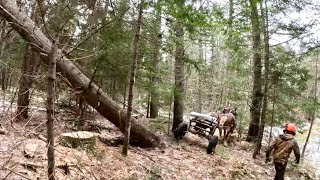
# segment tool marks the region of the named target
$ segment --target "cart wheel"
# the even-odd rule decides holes
[[[216,146],[218,143],[218,137],[214,135],[215,136],[213,136],[209,139],[209,143],[207,149],[207,153],[210,154],[215,150]]]
[[[188,131],[188,124],[187,124],[183,122],[184,123],[179,124],[178,128],[174,131],[174,138],[178,140],[182,139]]]

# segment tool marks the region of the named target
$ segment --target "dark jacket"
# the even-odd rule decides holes
[[[300,159],[300,154],[299,147],[297,143],[292,134],[285,134],[287,133],[284,134],[279,136],[272,145],[272,146],[269,147],[266,153],[267,158],[269,158],[271,152],[274,150],[273,155],[273,160],[274,162],[283,163],[287,163],[289,156],[293,149],[296,159],[296,163],[299,163]]]

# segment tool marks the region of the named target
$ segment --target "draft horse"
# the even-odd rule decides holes
[[[236,112],[236,108],[224,108],[224,109],[222,112],[218,113],[210,113],[210,115],[217,118],[219,123],[219,128],[218,126],[220,139],[223,138],[222,139],[221,143],[222,141],[226,147],[227,146],[227,142],[229,138],[230,135],[232,134],[236,127],[236,117],[237,113]],[[222,138],[222,133],[223,133],[223,137]]]

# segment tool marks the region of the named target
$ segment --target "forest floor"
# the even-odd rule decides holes
[[[81,149],[73,149],[59,145],[59,134],[75,130],[75,112],[66,110],[56,113],[55,129],[56,139],[55,145],[56,173],[56,179],[68,179],[72,180],[79,179],[120,180],[127,179],[141,179],[190,180],[217,179],[215,180],[232,179],[273,179],[275,172],[272,163],[265,164],[264,152],[256,159],[252,159],[252,155],[253,145],[244,141],[237,141],[234,146],[225,147],[221,144],[218,145],[214,154],[210,155],[206,153],[207,140],[188,133],[186,138],[178,142],[171,137],[163,133],[161,134],[166,146],[164,149],[144,149],[137,147],[129,147],[129,156],[125,157],[121,154],[121,144],[116,144],[108,146],[97,138],[95,147],[89,151]],[[42,109],[32,111],[32,117],[26,122],[11,122],[12,116],[8,115],[2,117],[1,124],[8,132],[7,134],[0,134],[0,179],[16,180],[25,179],[46,179],[46,169],[47,165],[46,144],[42,137],[46,137],[46,112]],[[94,114],[86,117],[86,123],[85,130],[95,130],[100,127],[99,133],[96,135],[108,139],[113,139],[122,136],[116,127],[98,115]],[[293,158],[291,158],[286,173],[286,179],[316,179],[313,172],[314,168],[304,165],[295,166],[291,165]],[[24,156],[24,147],[28,144],[32,144],[37,146],[34,157],[28,158]],[[98,126],[87,126],[91,123]],[[154,124],[151,128],[158,126]],[[64,173],[70,171],[67,175]]]

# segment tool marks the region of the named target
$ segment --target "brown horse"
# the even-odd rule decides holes
[[[237,113],[236,110],[238,109],[231,107],[225,107],[222,112],[215,112],[217,113],[210,112],[209,115],[210,115],[217,118],[219,125],[219,132],[220,140],[222,136],[222,132],[223,132],[223,136],[222,141],[226,147],[229,136],[233,133],[233,132],[236,127],[236,117]]]
[[[220,114],[219,123],[219,131],[220,139],[222,136],[222,131],[223,133],[222,143],[223,141],[226,147],[229,136],[233,133],[233,132],[236,127],[236,118],[234,114],[232,113],[228,113],[224,114]]]

